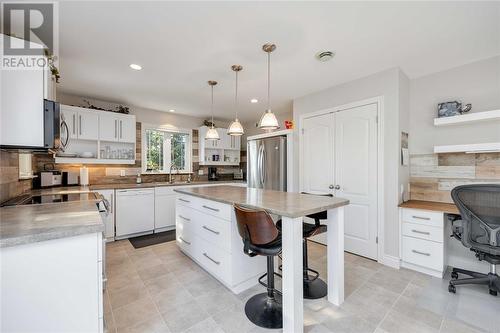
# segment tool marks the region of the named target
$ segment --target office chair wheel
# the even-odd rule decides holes
[[[490,289],[489,290],[489,294],[493,296],[497,296],[497,291]]]
[[[451,274],[451,278],[454,279],[458,279],[458,273],[456,272],[452,272]]]
[[[450,284],[448,287],[448,291],[451,293],[456,293],[456,287],[454,285]]]

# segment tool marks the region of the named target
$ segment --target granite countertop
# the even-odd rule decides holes
[[[287,192],[230,186],[222,186],[175,189],[176,192],[232,205],[237,204],[256,209],[262,209],[274,214],[294,218],[303,216],[338,207],[344,206],[349,204],[348,200],[336,197],[332,197],[318,196]]]
[[[97,200],[83,200],[70,202],[14,206],[4,207],[0,208],[0,248],[7,247],[38,242],[55,239],[75,236],[83,234],[100,232],[104,231],[104,225],[96,205]]]

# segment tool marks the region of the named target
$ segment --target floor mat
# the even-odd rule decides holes
[[[149,246],[166,242],[173,241],[176,239],[176,235],[175,230],[170,230],[172,231],[167,231],[153,234],[129,238],[130,243],[132,244],[134,248],[141,248]]]

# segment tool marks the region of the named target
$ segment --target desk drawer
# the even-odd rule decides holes
[[[443,244],[431,241],[419,239],[411,237],[403,236],[402,239],[402,257],[403,261],[431,269],[441,271],[443,270]]]
[[[403,235],[422,239],[429,240],[442,243],[443,242],[444,232],[443,228],[440,228],[421,224],[417,224],[413,223],[403,222],[402,225],[402,233]]]
[[[435,212],[417,209],[402,208],[402,221],[419,224],[443,228],[444,222],[444,214],[441,212]]]

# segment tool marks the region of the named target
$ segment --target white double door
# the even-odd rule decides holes
[[[345,250],[357,254],[373,259],[377,259],[377,124],[377,104],[371,104],[305,118],[302,123],[302,144],[301,191],[318,194],[325,194],[330,193],[336,196],[348,199],[350,203],[345,209]],[[314,237],[313,240],[326,244],[326,233]]]

